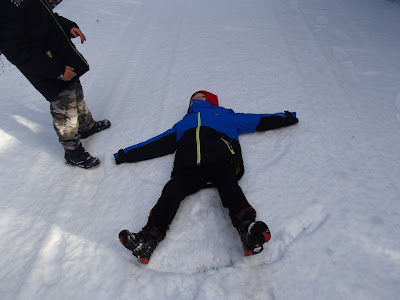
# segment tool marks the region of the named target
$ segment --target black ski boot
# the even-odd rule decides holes
[[[111,122],[109,120],[105,119],[104,120],[98,121],[96,121],[93,127],[89,130],[84,132],[78,131],[79,136],[80,134],[80,139],[84,139],[96,133],[104,130],[109,128],[111,126]]]
[[[97,158],[92,156],[87,152],[85,150],[81,145],[79,148],[73,151],[66,151],[65,156],[65,160],[68,165],[76,166],[81,168],[88,169],[93,168],[99,165],[101,161]]]
[[[271,237],[270,231],[265,223],[261,221],[254,222],[250,221],[245,221],[236,227],[239,233],[243,247],[245,252],[245,256],[255,255],[263,251],[263,244],[269,241]]]
[[[151,256],[153,252],[159,243],[164,239],[165,235],[158,231],[154,229],[150,229],[145,227],[143,232],[143,230],[137,233],[132,233],[127,230],[122,230],[119,234],[119,238],[122,245],[133,252],[131,253],[140,260],[143,264],[148,264]]]

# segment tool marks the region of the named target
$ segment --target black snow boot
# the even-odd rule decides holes
[[[251,222],[253,221],[245,221],[236,226],[245,252],[245,256],[254,255],[260,253],[263,249],[263,244],[269,241],[271,237],[270,231],[265,223],[261,221]]]
[[[69,165],[76,166],[81,168],[88,169],[98,166],[100,164],[100,160],[97,158],[92,156],[87,152],[85,150],[81,145],[79,148],[73,151],[66,151],[65,156],[66,163]]]
[[[153,252],[157,246],[165,237],[165,233],[161,232],[154,228],[144,227],[143,230],[137,233],[132,233],[127,230],[122,230],[119,234],[119,238],[122,245],[133,252],[131,253],[140,260],[143,264],[148,264],[151,256]]]
[[[104,120],[98,121],[96,121],[93,127],[89,130],[84,132],[78,131],[78,135],[79,134],[81,139],[84,139],[96,133],[104,130],[109,128],[111,126],[111,122],[109,120],[105,119]]]

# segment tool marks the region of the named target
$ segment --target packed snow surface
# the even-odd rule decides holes
[[[91,65],[91,70],[81,78],[87,103],[96,119],[110,118],[112,127],[83,141],[85,148],[101,160],[101,166],[91,171],[64,165],[62,148],[53,129],[48,103],[2,54],[0,64],[0,156],[1,166],[0,195],[0,298],[21,300],[186,299],[284,299],[361,299],[398,299],[400,290],[400,2],[396,0],[193,0],[114,0],[64,0],[54,11],[78,23],[88,40],[84,44],[74,41]],[[118,241],[119,230],[139,231],[169,178],[174,155],[133,164],[116,165],[113,156],[117,150],[146,140],[165,131],[185,115],[191,93],[204,88],[218,95],[222,106],[249,113],[274,113],[286,110],[296,111],[300,122],[294,126],[265,132],[242,135],[241,140],[246,172],[240,183],[248,199],[271,230],[272,238],[259,255],[244,257],[237,231],[233,227],[215,189],[202,190],[184,200],[164,240],[160,243],[148,265],[141,264]]]

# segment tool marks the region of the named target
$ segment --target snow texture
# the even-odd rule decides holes
[[[93,170],[84,170],[63,164],[63,151],[54,132],[47,102],[2,54],[0,66],[0,158],[2,170],[0,184],[0,296],[2,300],[93,299],[218,299],[297,299],[361,299],[397,299],[400,292],[400,139],[400,2],[385,0],[205,0],[201,1],[163,0],[64,0],[54,11],[77,22],[88,39],[84,45],[74,41],[91,65],[91,71],[82,77],[86,101],[96,119],[110,118],[112,127],[83,141],[85,148],[101,160],[101,166]],[[117,240],[121,229],[140,230],[169,177],[173,159],[172,155],[139,163],[116,165],[112,154],[118,150],[152,137],[168,129],[185,115],[190,95],[201,88],[219,95],[220,104],[238,112],[273,113],[288,110],[297,112],[301,123],[286,128],[241,136],[246,172],[240,183],[250,202],[271,229],[272,238],[259,255],[245,257],[237,235],[215,189],[203,190],[183,202],[165,240],[160,243],[148,265],[141,265]]]

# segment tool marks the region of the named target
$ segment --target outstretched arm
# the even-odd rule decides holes
[[[285,110],[284,115],[281,113],[273,115],[261,117],[259,122],[257,125],[256,130],[259,131],[264,131],[277,128],[288,126],[298,123],[298,119],[296,116],[296,112],[292,112],[286,111]]]
[[[292,125],[298,123],[298,119],[296,116],[296,112],[285,111],[280,113],[270,114],[247,114],[239,113],[235,114],[235,124],[238,129],[239,133],[251,132],[260,131],[264,131],[278,128]]]
[[[150,159],[174,153],[176,149],[177,145],[176,136],[176,132],[174,128],[142,143],[137,144],[124,149],[120,149],[114,156],[117,165],[126,162],[136,162]]]

